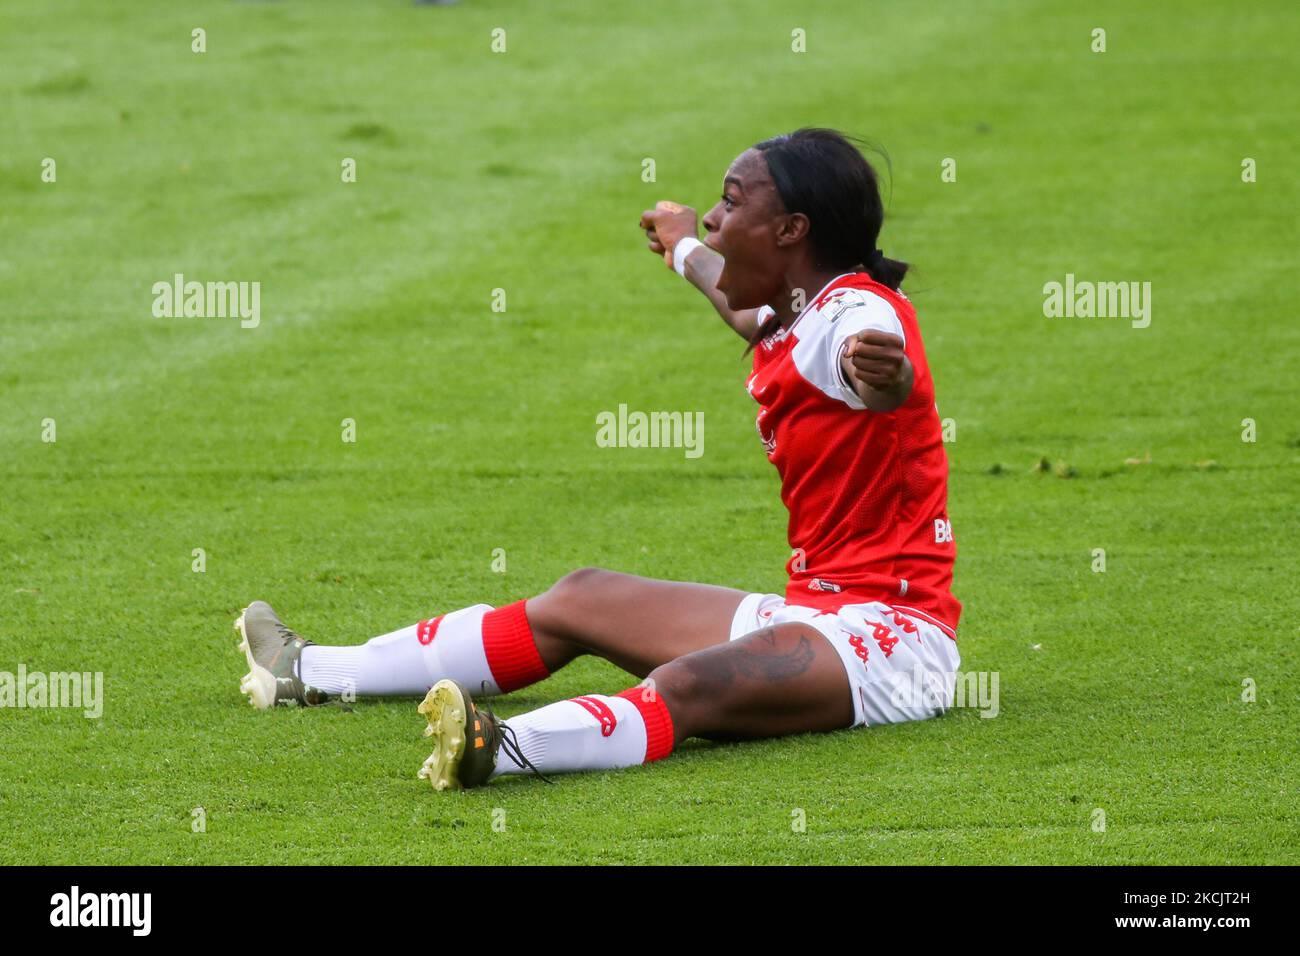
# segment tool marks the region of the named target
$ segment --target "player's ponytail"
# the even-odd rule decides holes
[[[908,263],[886,257],[876,246],[883,221],[884,209],[875,170],[849,138],[833,129],[805,128],[757,143],[754,148],[763,153],[770,174],[788,213],[804,213],[811,224],[809,239],[819,264],[831,269],[867,271],[876,282],[898,290],[908,270]]]
[[[886,257],[878,248],[874,250],[864,258],[864,271],[868,272],[874,280],[894,290],[898,290],[909,268],[908,263]]]

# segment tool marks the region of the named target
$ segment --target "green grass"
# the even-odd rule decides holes
[[[451,9],[418,9],[398,2],[146,5],[6,4],[0,24],[0,669],[104,671],[105,714],[0,709],[0,863],[401,862],[1297,863],[1297,494],[1296,155],[1294,68],[1300,13],[1292,3],[1184,4],[1158,15],[1128,3],[750,4],[744,14],[690,2],[530,4],[469,0]],[[697,295],[644,252],[635,218],[660,197],[710,207],[732,156],[764,136],[808,124],[836,125],[884,143],[894,167],[885,249],[918,264],[911,280],[945,416],[959,427],[949,448],[964,667],[1000,673],[1001,715],[964,710],[925,724],[733,746],[691,745],[656,766],[435,796],[413,775],[426,753],[411,702],[362,702],[352,710],[252,712],[241,695],[230,620],[251,597],[269,597],[305,635],[349,644],[455,606],[527,597],[578,565],[779,591],[787,546],[775,475],[756,441],[740,346]],[[174,275],[262,282],[262,324],[151,317],[151,284]],[[705,412],[705,454],[595,447],[595,415],[618,406]],[[1153,283],[1153,323],[1043,317],[1042,285],[1065,276]],[[605,662],[583,661],[500,704],[505,713],[630,682]],[[508,53],[489,53],[489,30],[507,28]],[[808,54],[790,53],[792,28],[807,30]],[[342,158],[357,159],[358,183],[340,183]],[[1240,182],[1242,157],[1258,161],[1258,183]],[[958,182],[940,182],[942,158],[958,159]],[[1108,29],[1106,54],[1088,50],[1095,26]],[[207,29],[207,53],[189,51],[193,27]],[[642,158],[656,159],[658,183],[641,182]],[[57,183],[39,181],[44,157],[57,160]],[[356,419],[358,442],[340,441],[342,419]],[[207,573],[191,572],[192,548],[206,549]],[[208,831],[191,833],[191,809],[202,806]],[[57,421],[57,443],[41,442],[42,419]],[[491,571],[492,549],[506,549],[508,572]],[[507,290],[507,312],[490,310],[492,289]],[[1092,549],[1106,549],[1106,573],[1092,573]],[[1243,418],[1256,420],[1258,441],[1241,441]],[[1070,477],[1033,469],[1043,457]]]

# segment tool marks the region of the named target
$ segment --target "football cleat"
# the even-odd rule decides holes
[[[293,702],[306,707],[325,703],[329,698],[322,690],[303,684],[298,675],[298,664],[303,648],[313,645],[286,626],[266,602],[255,601],[246,608],[233,625],[242,638],[239,648],[245,655],[251,670],[241,679],[240,690],[249,696],[250,703],[257,709],[267,709],[277,704]]]
[[[468,789],[486,784],[495,768],[498,754],[502,749],[515,764],[546,780],[539,770],[523,755],[512,730],[487,707],[478,707],[468,692],[458,683],[448,678],[434,684],[416,710],[429,721],[423,735],[434,739],[434,749],[418,773],[418,777],[429,781],[436,792],[454,787]]]

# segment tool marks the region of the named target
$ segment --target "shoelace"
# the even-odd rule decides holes
[[[323,702],[317,702],[314,706],[336,705],[344,711],[352,711],[352,707],[343,701],[339,695],[328,694],[315,688],[311,688],[301,679],[301,655],[291,668],[291,675],[295,685],[294,689],[300,703],[304,703],[309,689],[323,696]],[[296,640],[304,640],[299,635],[282,622],[276,621],[274,626],[286,645]]]
[[[491,725],[496,729],[500,737],[502,750],[520,767],[526,769],[548,784],[553,782],[538,769],[523,753],[514,730],[495,716],[490,703],[486,698],[487,688],[487,681],[481,683],[481,689],[484,694],[483,705]]]

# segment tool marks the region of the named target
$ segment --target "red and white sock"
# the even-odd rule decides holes
[[[558,773],[583,770],[612,769],[641,764],[668,756],[674,747],[674,733],[672,719],[661,697],[648,687],[635,687],[614,696],[588,695],[552,704],[509,719],[505,723],[513,731],[523,755],[542,773]],[[494,776],[525,772],[503,749],[498,755]]]
[[[485,681],[488,694],[506,693],[550,676],[538,652],[523,601],[497,608],[482,604],[455,611],[372,639],[361,646],[340,647],[314,645],[303,649],[298,675],[307,684],[332,694],[417,696],[426,692],[437,680],[448,678],[458,681],[474,696],[482,695]]]

